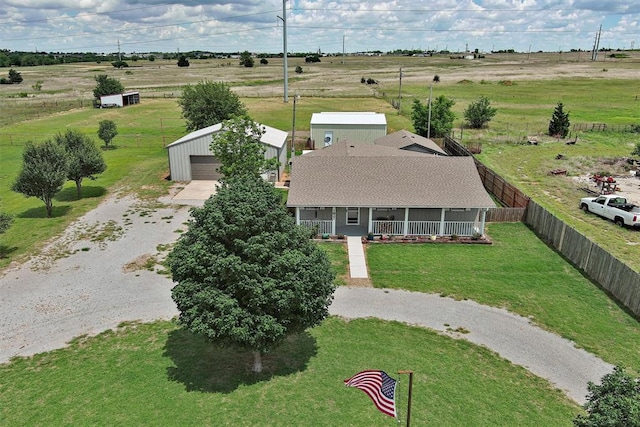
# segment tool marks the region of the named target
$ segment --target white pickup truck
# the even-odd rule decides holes
[[[623,226],[627,225],[631,227],[640,228],[640,207],[629,203],[625,197],[613,194],[614,195],[602,195],[595,198],[589,197],[580,199],[580,208],[586,212],[591,212],[614,221],[616,225]]]

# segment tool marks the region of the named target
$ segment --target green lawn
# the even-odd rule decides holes
[[[217,348],[167,322],[126,326],[115,332],[110,331],[93,338],[75,340],[71,347],[0,365],[0,426],[61,425],[272,426],[391,426],[395,421],[376,410],[368,397],[360,390],[345,387],[341,381],[366,368],[382,369],[398,379],[397,369],[415,370],[412,415],[413,425],[456,426],[570,426],[572,418],[582,410],[546,382],[500,358],[490,351],[461,340],[455,340],[423,329],[377,320],[356,320],[348,322],[331,317],[320,326],[289,340],[284,346],[263,358],[265,370],[261,375],[250,374],[251,354]],[[404,420],[408,379],[403,376],[398,391],[398,408]]]
[[[367,246],[367,261],[374,287],[397,288],[444,295],[460,299],[470,299],[485,305],[501,307],[532,319],[536,324],[574,341],[579,346],[613,364],[622,364],[633,369],[640,369],[640,355],[638,351],[640,340],[640,323],[611,300],[604,292],[538,239],[525,225],[519,224],[489,224],[488,233],[495,244],[489,245],[421,244],[372,244]]]

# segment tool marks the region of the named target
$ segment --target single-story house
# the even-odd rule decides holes
[[[373,143],[374,139],[387,135],[387,126],[386,117],[383,113],[365,112],[323,112],[312,114],[310,125],[310,138],[312,142],[312,148],[319,149],[333,144],[340,141],[363,142]]]
[[[429,154],[446,156],[448,154],[432,140],[405,130],[401,130],[376,139],[375,138],[374,144],[383,145],[403,150],[414,151]]]
[[[130,105],[139,104],[140,102],[140,97],[139,92],[135,91],[118,94],[106,95],[100,96],[100,108],[117,107],[122,107]]]
[[[214,156],[210,148],[212,140],[212,135],[222,129],[222,122],[190,133],[166,146],[168,153],[171,180],[176,181],[207,180],[219,180],[223,175],[216,170],[222,165]],[[279,160],[280,166],[278,170],[270,171],[263,177],[273,182],[281,180],[287,161],[287,144],[288,132],[264,125],[260,125],[264,132],[260,140],[266,148],[265,158],[270,159],[275,157]]]
[[[353,235],[381,234],[394,235],[448,235],[471,236],[477,233],[484,234],[486,211],[496,205],[485,190],[472,157],[438,156],[385,146],[362,143],[344,142],[292,159],[290,187],[286,206],[295,211],[296,223],[317,229],[318,233]]]

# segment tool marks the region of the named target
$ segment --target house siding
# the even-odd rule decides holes
[[[347,208],[336,208],[336,234],[340,234],[352,236],[357,235],[361,236],[366,235],[368,230],[369,212],[369,208],[359,208],[359,225],[347,225]]]
[[[325,132],[329,131],[333,132],[333,142],[334,144],[340,141],[359,142],[373,143],[374,140],[386,135],[387,129],[387,125],[357,124],[352,125],[324,124],[312,124],[310,134],[314,149],[319,149],[324,148],[324,142]]]

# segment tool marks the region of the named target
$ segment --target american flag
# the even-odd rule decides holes
[[[395,404],[395,390],[397,381],[387,375],[384,371],[376,370],[365,370],[344,381],[345,385],[349,387],[354,387],[363,391],[370,397],[377,408],[382,412],[387,415],[397,418],[397,414]]]

